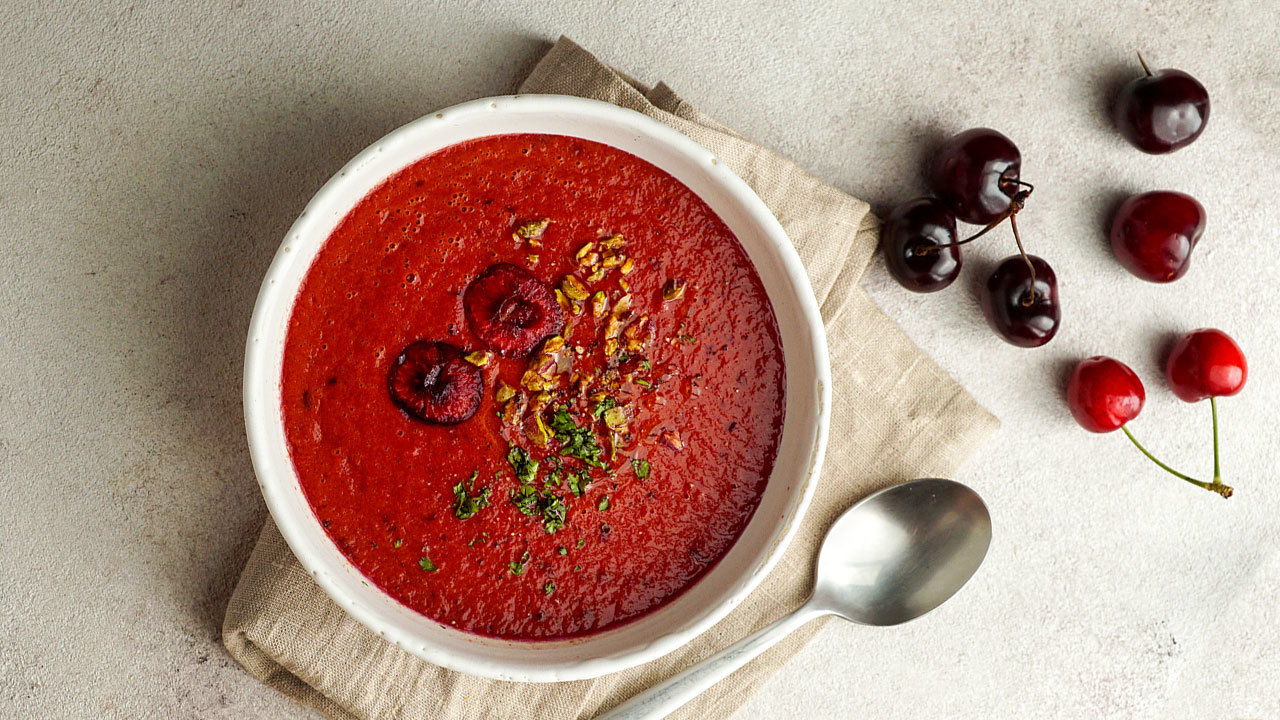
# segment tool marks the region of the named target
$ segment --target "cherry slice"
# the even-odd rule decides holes
[[[388,378],[388,386],[392,400],[410,416],[428,423],[445,425],[458,424],[472,417],[479,407],[483,396],[483,378],[480,369],[465,360],[462,349],[447,343],[422,340],[411,344],[403,349],[392,365]]]
[[[499,263],[489,267],[468,286],[463,296],[464,308],[469,325],[480,340],[499,355],[518,358],[528,356],[537,345],[547,338],[560,333],[564,326],[563,315],[551,289],[523,268],[507,263]]]

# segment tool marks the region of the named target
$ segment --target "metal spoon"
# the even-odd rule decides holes
[[[960,483],[943,479],[919,479],[874,493],[847,510],[830,528],[819,553],[814,591],[806,603],[786,617],[623,703],[596,720],[630,720],[663,718],[780,641],[791,632],[818,616],[833,614],[863,625],[889,626],[907,622],[938,607],[960,589],[981,565],[991,540],[991,522],[987,508],[976,493]]]

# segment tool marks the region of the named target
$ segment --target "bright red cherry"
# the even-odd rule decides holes
[[[1154,191],[1133,196],[1123,203],[1113,220],[1110,236],[1112,249],[1120,263],[1133,274],[1142,279],[1159,283],[1171,282],[1183,276],[1189,268],[1191,254],[1205,229],[1205,208],[1190,195],[1169,191]]]
[[[1129,142],[1142,151],[1153,154],[1169,153],[1193,142],[1203,131],[1209,118],[1210,105],[1207,91],[1202,84],[1189,74],[1179,70],[1163,69],[1153,74],[1139,55],[1145,75],[1130,82],[1122,90],[1116,105],[1116,123],[1121,133]]]
[[[959,274],[962,263],[960,248],[956,246],[931,251],[936,246],[953,244],[957,241],[956,219],[954,213],[940,201],[926,197],[909,201],[900,205],[889,215],[882,229],[882,246],[887,268],[896,280],[907,289],[923,293],[940,290],[950,285]]]
[[[1096,356],[1081,361],[1072,372],[1067,389],[1067,403],[1072,414],[1080,425],[1090,432],[1105,433],[1117,430],[1139,415],[1145,402],[1145,390],[1142,382],[1135,372],[1122,362],[1106,356]]]
[[[986,225],[1000,219],[1009,212],[1013,201],[1022,186],[1019,182],[1021,158],[1019,150],[1009,138],[994,130],[986,128],[975,128],[959,133],[946,141],[934,157],[930,174],[930,186],[942,201],[951,206],[959,220],[972,224]]]
[[[1198,329],[1184,335],[1177,340],[1169,356],[1166,366],[1166,377],[1173,392],[1181,399],[1187,402],[1194,402],[1207,398],[1230,396],[1239,392],[1247,380],[1247,365],[1243,352],[1236,342],[1224,332],[1214,329]]]

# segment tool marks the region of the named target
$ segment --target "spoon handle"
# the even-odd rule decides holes
[[[633,697],[605,714],[598,716],[595,720],[657,720],[665,717],[770,648],[793,631],[814,618],[827,613],[807,603],[794,612],[659,684]]]

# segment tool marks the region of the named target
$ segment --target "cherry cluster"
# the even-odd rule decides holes
[[[882,247],[889,272],[908,290],[933,293],[953,283],[962,266],[961,247],[1008,220],[1020,254],[1003,259],[982,287],[982,306],[990,326],[1010,344],[1037,348],[1053,338],[1061,321],[1056,278],[1047,261],[1025,253],[1017,227],[1017,216],[1034,188],[1020,179],[1021,155],[1012,141],[993,129],[970,129],[947,140],[934,158],[928,179],[935,196],[914,199],[895,208],[883,226]],[[1126,426],[1145,405],[1145,387],[1130,367],[1113,358],[1098,355],[1079,362],[1070,378],[1066,395],[1070,412],[1087,431],[1103,433],[1121,429],[1152,462],[1187,482],[1230,498],[1233,489],[1221,481],[1216,398],[1238,394],[1247,379],[1247,365],[1241,347],[1223,331],[1204,328],[1185,334],[1173,346],[1164,373],[1173,393],[1187,403],[1209,398],[1213,420],[1214,475],[1211,481],[1199,480],[1170,468],[1145,449]],[[1188,272],[1191,253],[1205,231],[1205,208],[1189,194],[1154,190],[1126,199],[1113,219],[1109,238],[1117,261],[1136,277],[1159,283],[1173,282]],[[1138,149],[1151,154],[1165,154],[1190,145],[1203,131],[1209,118],[1209,97],[1203,85],[1184,71],[1168,69],[1152,72],[1139,54],[1143,74],[1124,86],[1116,105],[1115,122],[1121,134]],[[957,220],[984,227],[968,238],[958,239]]]
[[[1022,347],[1041,347],[1055,336],[1061,317],[1055,273],[1045,260],[1025,253],[1017,227],[1017,217],[1034,187],[1020,179],[1021,155],[1016,145],[998,130],[974,127],[949,138],[934,156],[929,173],[929,184],[936,197],[920,197],[894,208],[882,228],[882,246],[888,270],[905,288],[917,292],[934,292],[949,286],[959,274],[962,264],[961,246],[973,241],[1008,220],[1019,252],[1001,261],[984,284],[981,301],[989,325],[1006,341]],[[970,237],[959,239],[956,220],[983,227]]]

